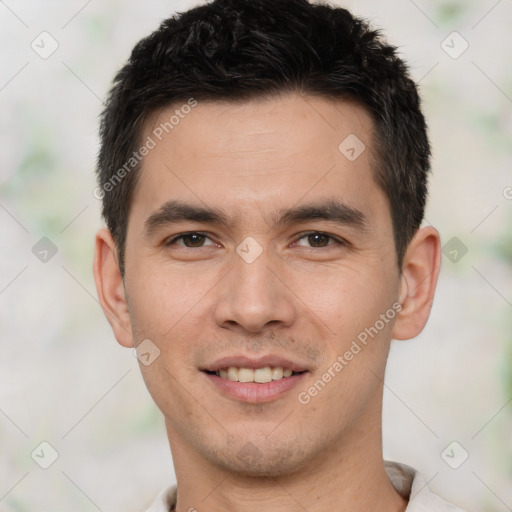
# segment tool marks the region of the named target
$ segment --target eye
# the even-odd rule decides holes
[[[317,248],[321,248],[326,247],[330,245],[345,245],[347,243],[326,233],[322,232],[310,232],[302,235],[298,240],[299,243],[302,240],[307,240],[307,243],[310,244],[309,247]],[[297,245],[308,246],[303,244],[297,243]],[[329,243],[330,240],[334,243]]]
[[[188,232],[168,239],[164,242],[166,246],[170,246],[175,244],[182,247],[191,248],[199,248],[205,246],[205,241],[209,239],[207,235],[203,233],[199,232]],[[206,245],[218,245],[212,242],[212,243]],[[181,244],[176,244],[177,241],[181,241]]]

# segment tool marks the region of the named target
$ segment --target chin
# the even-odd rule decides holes
[[[230,449],[220,453],[210,454],[209,459],[216,465],[230,472],[241,476],[254,478],[277,477],[291,474],[300,470],[300,468],[306,465],[309,459],[297,446],[283,446],[282,443],[279,447],[271,446],[259,447],[249,441],[241,444],[240,448],[234,452]]]

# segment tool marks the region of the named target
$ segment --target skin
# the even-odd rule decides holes
[[[127,231],[126,275],[120,275],[115,244],[106,228],[97,233],[94,271],[99,299],[119,343],[130,348],[149,338],[162,352],[150,366],[140,365],[146,385],[165,418],[178,484],[178,512],[189,510],[271,511],[380,510],[399,512],[408,504],[392,487],[382,461],[381,419],[384,372],[391,339],[411,339],[423,329],[430,311],[440,266],[440,234],[432,226],[420,228],[408,246],[401,269],[397,265],[389,203],[372,174],[373,122],[364,109],[350,102],[292,94],[235,103],[201,101],[145,158],[131,207]],[[200,369],[225,355],[240,354],[256,357],[272,353],[300,362],[309,369],[298,387],[265,404],[245,403],[222,395]],[[360,211],[366,219],[365,226],[320,219],[282,225],[273,224],[271,216],[276,210],[335,199]],[[318,380],[365,328],[372,325],[397,302],[403,309],[307,404],[300,403],[296,396]],[[170,199],[222,209],[230,221],[228,227],[201,222],[162,223],[148,234],[144,222]],[[355,134],[367,147],[355,161],[349,161],[337,148],[349,134]],[[247,263],[235,249],[249,235],[257,241],[263,251],[253,263]],[[176,110],[175,104],[148,119],[141,141]],[[193,231],[207,234],[206,238],[180,239],[166,245],[175,235]],[[303,232],[324,232],[333,238],[306,236]],[[251,463],[242,455],[249,450]]]

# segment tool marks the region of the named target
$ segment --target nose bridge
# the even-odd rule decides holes
[[[245,329],[253,332],[261,330],[269,323],[275,324],[279,323],[290,326],[295,317],[295,308],[290,293],[278,277],[280,273],[277,259],[273,257],[268,247],[264,247],[251,237],[247,237],[237,248],[233,257],[232,268],[224,280],[223,289],[216,307],[216,320],[218,324],[224,326],[237,324]]]
[[[272,267],[272,260],[268,250],[262,251],[260,255],[255,256],[252,248],[248,253],[249,259],[239,256],[234,258],[234,267],[233,271],[236,289],[242,292],[243,296],[250,298],[251,294],[255,297],[258,296],[260,300],[272,299],[273,295],[272,290],[275,286],[274,280],[275,278],[275,271]],[[240,253],[243,250],[239,249]]]

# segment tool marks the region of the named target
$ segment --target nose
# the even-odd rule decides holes
[[[265,249],[257,259],[251,262],[245,260],[237,254],[233,255],[233,267],[219,284],[220,288],[214,312],[216,324],[221,327],[242,332],[258,333],[270,328],[289,327],[294,323],[297,314],[293,292],[287,287],[284,269],[268,255],[268,249]]]

